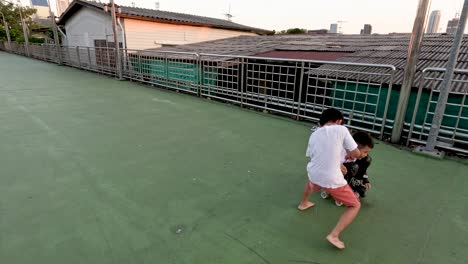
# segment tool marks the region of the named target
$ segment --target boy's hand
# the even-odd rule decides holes
[[[369,183],[366,183],[365,186],[367,190],[370,190],[372,187],[373,186]]]
[[[348,174],[347,173],[347,169],[342,163],[340,166],[341,171],[343,174],[344,175]]]

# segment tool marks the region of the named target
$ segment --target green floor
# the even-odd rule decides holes
[[[307,125],[189,96],[146,87],[133,83],[0,52],[0,264],[135,263],[193,264],[223,263],[330,263],[468,263],[468,166],[461,163],[428,159],[379,143],[372,154],[374,161],[370,173],[374,188],[363,203],[362,211],[351,227],[342,234],[348,249],[338,252],[323,240],[343,209],[315,195],[318,205],[307,213],[295,210],[306,178],[305,146],[310,132]]]

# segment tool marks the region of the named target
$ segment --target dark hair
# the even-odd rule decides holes
[[[344,120],[344,118],[341,112],[338,110],[334,108],[330,108],[323,111],[319,121],[320,126],[322,126],[331,121],[331,122],[335,122],[339,120]]]
[[[374,149],[374,143],[372,138],[368,133],[362,132],[357,132],[353,134],[353,137],[356,143],[360,145],[365,147],[366,146],[372,149],[373,147]]]

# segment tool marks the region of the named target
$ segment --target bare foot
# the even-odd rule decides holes
[[[299,210],[302,211],[303,211],[314,206],[315,204],[315,203],[308,201],[305,203],[301,203],[298,207]]]
[[[338,239],[340,238],[330,235],[329,234],[326,238],[332,245],[339,249],[344,249],[345,247],[344,243],[340,240]]]

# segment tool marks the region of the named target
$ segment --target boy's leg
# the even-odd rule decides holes
[[[343,213],[335,227],[332,231],[327,237],[327,240],[336,247],[340,249],[344,249],[345,247],[343,242],[339,238],[340,233],[352,222],[357,215],[360,209],[361,205],[358,199],[354,194],[354,193],[349,185],[342,186],[343,187],[335,189],[326,189],[332,195],[334,199],[343,203],[348,207],[344,213]]]
[[[300,204],[299,203],[298,209],[302,211],[314,206],[316,204],[314,203],[309,201],[309,196],[310,198],[311,193],[315,192],[321,189],[321,187],[312,183],[309,180],[305,185],[303,196],[303,197]]]

